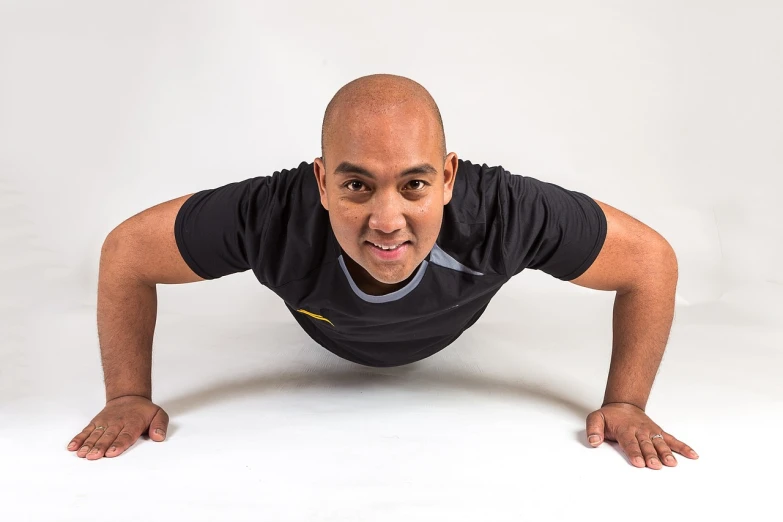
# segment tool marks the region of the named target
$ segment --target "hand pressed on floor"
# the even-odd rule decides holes
[[[160,442],[164,440],[169,421],[168,414],[148,398],[141,396],[124,396],[109,400],[103,410],[78,434],[74,437],[68,446],[68,451],[77,451],[77,456],[91,460],[96,460],[102,457],[116,457],[132,445],[146,430],[153,441]]]
[[[634,466],[642,468],[646,466],[655,469],[662,469],[662,463],[668,466],[676,466],[677,462],[672,453],[673,451],[691,459],[697,459],[698,456],[694,450],[665,431],[648,417],[644,411],[638,407],[627,403],[609,403],[587,416],[587,430],[588,442],[594,447],[599,446],[605,438],[612,441],[617,441]],[[657,434],[663,437],[652,437]]]

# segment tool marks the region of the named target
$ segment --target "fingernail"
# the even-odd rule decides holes
[[[674,463],[675,461],[675,459],[671,456],[667,456],[665,460],[669,463]]]
[[[85,445],[86,446],[82,446],[79,451],[85,451],[89,450],[89,446]]]
[[[651,464],[654,465],[659,465],[661,464],[659,460],[656,458],[652,458],[651,460]]]
[[[697,458],[699,457],[697,453],[694,451],[691,452],[693,456]]]
[[[589,437],[589,442],[592,443],[596,443],[600,441],[600,437],[594,435]]]
[[[109,452],[113,452],[117,450],[116,446],[112,446],[109,450]]]
[[[72,442],[68,445],[68,449],[74,449],[72,448],[76,447],[77,443],[76,442]]]
[[[160,429],[157,429],[155,430],[156,434],[160,435],[165,436],[165,432],[164,431]]]

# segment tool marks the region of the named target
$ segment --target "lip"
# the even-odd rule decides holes
[[[410,243],[406,241],[396,249],[391,251],[380,249],[370,242],[366,242],[366,245],[378,259],[385,261],[392,261],[397,260],[403,257],[407,251]]]

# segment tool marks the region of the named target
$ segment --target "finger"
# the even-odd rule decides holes
[[[134,430],[126,426],[120,432],[114,442],[106,452],[105,455],[108,458],[113,458],[118,456],[135,443],[143,430],[141,429]]]
[[[645,461],[637,439],[634,434],[626,431],[621,434],[618,434],[618,441],[633,465],[637,467],[645,467]]]
[[[110,425],[104,430],[99,431],[103,431],[103,435],[94,443],[92,449],[87,453],[86,458],[89,460],[96,460],[104,456],[106,451],[114,441],[118,434],[122,430],[122,425],[118,425]]]
[[[602,443],[604,436],[604,417],[600,411],[593,411],[587,418],[587,423],[586,432],[588,437],[588,441],[593,447],[597,447]]]
[[[158,442],[162,442],[165,438],[169,420],[168,414],[160,407],[150,423],[149,434],[150,438]]]
[[[674,451],[682,455],[691,459],[698,459],[699,457],[697,453],[690,447],[684,443],[680,441],[668,433],[663,433],[665,441],[670,448]]]
[[[105,424],[101,424],[97,425],[91,422],[92,426],[92,431],[77,452],[77,456],[84,458],[91,449],[94,444],[103,434],[105,428]]]
[[[68,451],[75,451],[79,449],[83,443],[89,436],[93,431],[96,426],[92,423],[86,427],[78,434],[74,437],[67,447]]]
[[[671,451],[671,450],[662,437],[656,437],[651,439],[659,456],[662,463],[668,466],[673,467],[677,465],[677,462]]]
[[[661,469],[662,465],[660,461],[655,447],[653,443],[650,439],[651,434],[648,432],[638,432],[636,436],[647,466],[653,469]]]

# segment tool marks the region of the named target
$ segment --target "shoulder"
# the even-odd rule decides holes
[[[334,245],[330,242],[330,223],[328,214],[321,204],[318,188],[314,173],[313,163],[302,162],[295,167],[276,171],[269,177],[272,188],[272,200],[266,220],[263,241],[266,254],[259,269],[272,287],[280,286],[290,281],[300,279],[324,263],[336,259],[337,255]]]
[[[501,166],[491,166],[485,163],[479,164],[467,160],[459,159],[452,198],[449,204],[457,217],[462,221],[476,220],[481,221],[487,218],[486,213],[491,210],[498,200],[499,189],[506,183],[505,178],[509,173]]]
[[[508,173],[500,166],[491,166],[485,163],[480,164],[460,158],[451,201],[444,208],[443,222],[437,243],[441,249],[462,264],[473,270],[488,274],[498,274],[503,272],[501,237],[502,224],[501,201],[505,201],[505,197],[500,196],[506,183],[504,178]]]

